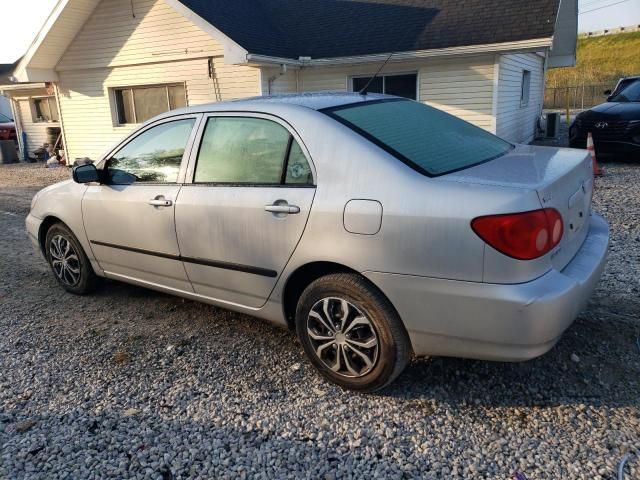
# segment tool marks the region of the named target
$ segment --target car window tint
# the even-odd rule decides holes
[[[228,117],[224,118],[210,118],[205,128],[198,156],[195,174],[195,183],[267,184],[280,184],[285,156],[290,134],[284,127],[272,121],[254,118]]]
[[[297,141],[293,140],[292,143],[287,165],[287,169],[285,181],[288,184],[313,184],[313,175],[307,159]]]
[[[439,175],[469,167],[497,157],[507,153],[513,146],[509,143],[482,129],[449,114],[418,102],[407,100],[387,100],[383,101],[362,103],[327,109],[323,111],[380,146],[399,159],[420,171],[429,175]]]
[[[137,136],[111,157],[108,169],[110,179],[112,183],[127,183],[137,182],[176,183],[182,159],[195,119],[191,118],[164,123],[154,127]]]

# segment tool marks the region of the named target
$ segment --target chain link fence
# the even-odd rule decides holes
[[[599,104],[605,102],[607,97],[604,93],[605,90],[612,88],[611,84],[603,84],[587,85],[564,87],[549,87],[545,89],[544,104],[544,109],[565,109],[568,107],[573,110],[576,109],[587,109]]]

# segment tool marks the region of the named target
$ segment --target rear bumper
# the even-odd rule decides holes
[[[527,283],[508,285],[467,282],[374,272],[365,272],[366,276],[387,295],[398,311],[408,331],[416,355],[450,356],[505,361],[522,361],[544,354],[555,344],[585,306],[600,277],[606,261],[609,241],[609,227],[602,217],[593,214],[590,223],[590,230],[582,246],[571,262],[562,271],[552,270],[536,280]]]

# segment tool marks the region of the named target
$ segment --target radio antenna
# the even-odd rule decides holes
[[[390,53],[386,59],[379,68],[376,73],[372,76],[364,87],[359,92],[360,95],[366,96],[368,89],[373,81],[377,78],[387,64],[391,59],[397,52],[406,38],[409,32],[409,29],[406,29],[403,35],[398,42],[395,49]]]
[[[361,95],[365,96],[367,95],[367,91],[371,84],[378,76],[383,69],[390,60],[395,53],[396,52],[392,52],[383,63],[379,68],[375,74],[371,77],[367,83],[359,93]]]

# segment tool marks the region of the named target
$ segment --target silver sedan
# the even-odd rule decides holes
[[[210,104],[172,111],[150,120],[95,162],[74,167],[72,180],[46,188],[35,196],[25,225],[34,244],[42,251],[59,283],[69,292],[83,294],[95,288],[100,277],[127,282],[246,313],[295,330],[311,363],[329,380],[349,389],[372,391],[386,386],[401,373],[411,356],[452,356],[517,362],[538,356],[551,349],[588,301],[605,264],[609,240],[608,224],[590,208],[594,186],[591,162],[583,151],[514,145],[450,115],[412,100],[372,94],[306,94]]]

